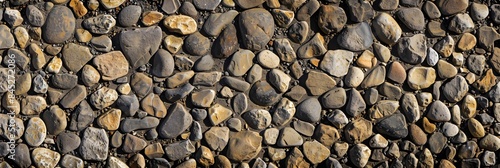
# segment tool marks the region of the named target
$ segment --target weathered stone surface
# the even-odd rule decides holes
[[[55,6],[50,11],[43,27],[43,38],[46,42],[51,43],[62,43],[72,37],[75,30],[76,23],[75,22],[75,18],[71,10],[64,6]]]
[[[258,8],[256,9],[250,9],[240,13],[239,18],[239,25],[240,23],[239,30],[242,35],[243,39],[241,39],[244,47],[250,50],[254,51],[264,49],[267,44],[271,38],[274,34],[274,20],[271,14],[267,11],[263,9]]]
[[[168,110],[167,115],[161,122],[159,126],[157,127],[160,137],[168,139],[172,139],[175,138],[185,131],[191,124],[192,122],[192,116],[187,112],[185,108],[182,104],[177,103],[172,105],[171,105]],[[172,127],[171,124],[176,125],[176,127]]]
[[[236,133],[234,136],[232,136],[230,140],[227,148],[228,148],[226,153],[229,159],[236,161],[243,161],[250,160],[256,157],[258,153],[260,153],[261,150],[262,138],[258,133],[251,131],[244,131]]]
[[[81,156],[84,160],[103,161],[107,159],[108,157],[108,150],[109,140],[105,130],[92,127],[87,127],[83,133],[82,140],[79,150]]]
[[[161,28],[157,26],[152,27],[132,29],[127,29],[121,32],[119,36],[119,42],[121,50],[127,59],[130,66],[134,69],[147,63],[153,55],[158,49],[161,43]]]
[[[102,80],[108,81],[110,80],[114,80],[121,77],[125,76],[128,72],[128,65],[129,65],[125,57],[122,52],[118,51],[114,51],[108,53],[96,56],[93,60],[94,65],[95,65],[97,70],[100,72]]]

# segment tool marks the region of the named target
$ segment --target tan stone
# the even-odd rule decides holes
[[[159,143],[149,144],[144,150],[144,153],[149,159],[158,158],[162,157],[164,154],[165,153],[163,149],[161,144]]]
[[[41,168],[51,168],[55,167],[58,163],[61,157],[59,153],[46,148],[37,148],[32,151],[32,156],[31,156],[35,166]]]
[[[214,156],[209,148],[208,148],[204,146],[200,146],[200,147],[197,152],[195,157],[199,164],[205,167],[208,167],[214,164],[215,160],[214,161]]]
[[[124,3],[127,0],[100,0],[101,4],[107,9],[112,9],[117,7]]]
[[[160,22],[163,18],[163,14],[157,11],[148,11],[143,13],[142,20],[141,20],[144,25],[147,26],[151,26]]]
[[[186,35],[194,33],[197,31],[197,25],[196,21],[192,18],[188,16],[182,15],[170,15],[164,19],[164,24],[167,28],[170,31],[176,33],[183,34],[181,35]]]
[[[461,111],[461,115],[466,118],[470,118],[475,116],[477,107],[477,103],[475,98],[471,95],[466,95],[468,96],[465,96],[462,102],[462,107],[461,105],[462,110]]]
[[[116,130],[119,128],[121,116],[121,110],[117,109],[112,109],[110,110],[99,117],[98,116],[97,123],[98,125],[103,128],[111,131]]]
[[[435,70],[431,67],[415,67],[411,69],[410,69],[408,73],[407,81],[410,88],[417,90],[424,89],[429,87],[434,83],[436,78],[436,74]]]
[[[469,33],[464,33],[458,42],[457,45],[458,48],[463,51],[467,51],[473,49],[475,46],[477,42],[477,40],[475,36]]]
[[[476,81],[473,85],[476,88],[481,92],[484,93],[488,92],[496,83],[496,81],[497,77],[494,74],[492,69],[488,69],[485,74],[481,79]]]
[[[480,138],[485,136],[485,131],[483,125],[477,120],[473,118],[470,118],[467,123],[467,126],[471,135],[476,138]]]
[[[14,33],[17,43],[18,44],[20,48],[26,48],[27,45],[30,37],[27,30],[23,27],[18,27],[14,29]]]
[[[371,51],[367,50],[365,50],[358,58],[356,61],[357,65],[362,68],[366,68],[370,69],[376,65],[377,64],[377,60],[373,53]]]
[[[71,0],[69,4],[69,5],[73,10],[74,14],[79,18],[83,17],[88,11],[84,4],[79,0]]]
[[[163,41],[165,47],[170,53],[174,54],[178,52],[182,47],[183,43],[183,39],[179,37],[177,37],[173,35],[169,35],[164,39],[164,43]]]
[[[422,126],[423,130],[427,133],[433,133],[436,129],[436,125],[430,122],[427,118],[428,117],[424,117],[422,120]]]
[[[82,42],[83,43],[89,42],[92,38],[92,34],[88,31],[84,29],[79,28],[81,29],[76,29],[76,31],[75,36],[78,42]]]
[[[126,75],[128,73],[129,65],[125,57],[121,51],[115,51],[97,56],[93,59],[93,62],[96,67],[97,70],[100,71],[102,79],[106,81],[108,81],[113,80]]]
[[[209,108],[208,111],[210,120],[213,125],[217,125],[221,123],[227,119],[230,118],[233,112],[231,110],[224,106],[219,104],[215,104]]]

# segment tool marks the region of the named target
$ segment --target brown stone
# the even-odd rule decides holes
[[[476,37],[473,35],[469,33],[464,33],[458,42],[457,45],[458,48],[463,51],[467,51],[473,49],[475,46],[477,42]]]

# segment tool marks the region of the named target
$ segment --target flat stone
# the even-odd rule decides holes
[[[373,130],[373,126],[371,122],[365,119],[362,118],[354,120],[345,127],[344,128],[344,135],[347,141],[347,142],[356,144],[364,141],[370,137],[373,133],[372,128]]]
[[[345,77],[344,78],[344,82],[345,86],[350,87],[356,88],[357,87],[363,82],[364,78],[364,73],[360,68],[353,66],[349,68],[349,70]]]
[[[119,128],[121,116],[121,110],[117,109],[111,109],[97,118],[97,125],[98,125],[106,130],[110,130],[111,131],[116,130]]]
[[[45,139],[47,132],[47,130],[45,124],[41,118],[37,117],[32,117],[28,122],[25,131],[24,139],[25,139],[27,144],[31,146],[40,146],[43,142]]]
[[[433,102],[430,106],[426,117],[433,121],[440,122],[450,121],[451,117],[451,115],[450,111],[446,105],[442,102],[438,100],[438,101]]]
[[[125,133],[128,133],[137,130],[141,130],[154,128],[159,125],[159,121],[161,121],[157,118],[148,116],[141,119],[131,118],[127,118],[121,121],[120,128],[121,131]]]
[[[32,25],[38,27],[40,27],[44,25],[46,19],[44,14],[36,7],[33,5],[28,5],[26,9],[26,14],[28,22]]]
[[[39,96],[27,96],[26,98],[21,101],[21,113],[25,115],[37,115],[39,114],[47,108],[47,104],[45,99],[43,97]]]
[[[197,11],[195,6],[190,2],[185,1],[182,4],[179,9],[180,2],[178,1],[180,0],[173,0],[174,4],[169,7],[169,9],[170,11],[163,10],[169,14],[173,14],[177,11],[181,14],[189,16],[193,18],[198,18],[198,14],[199,12]]]
[[[364,88],[368,88],[380,85],[383,83],[386,76],[386,70],[384,66],[378,66],[369,71],[367,75],[364,79],[362,83],[361,82],[360,87]]]
[[[461,76],[457,76],[455,77],[443,86],[442,91],[443,94],[446,99],[451,102],[457,102],[461,100],[465,96],[469,89],[469,87],[465,78]]]
[[[72,12],[68,7],[62,6],[55,6],[50,11],[43,27],[43,37],[44,41],[52,44],[57,43],[62,43],[72,37],[75,30],[76,23],[75,22],[75,18]]]
[[[128,63],[125,57],[121,51],[114,51],[112,52],[96,56],[93,60],[93,64],[95,65],[97,70],[100,72],[102,80],[108,81],[117,79],[124,76],[129,73],[128,72]]]
[[[57,138],[56,145],[58,149],[58,151],[64,154],[73,151],[79,147],[81,143],[81,140],[79,136],[75,134],[71,133],[60,133]]]
[[[168,159],[173,160],[175,161],[186,157],[190,155],[195,152],[195,148],[189,140],[186,140],[182,141],[170,144],[169,145],[165,147],[166,155]]]
[[[483,26],[479,28],[477,34],[478,46],[489,51],[493,51],[495,47],[494,46],[494,42],[499,39],[500,39],[500,35],[494,28],[487,26]]]
[[[46,126],[48,133],[52,135],[57,135],[65,130],[67,126],[67,122],[66,117],[67,119],[66,113],[62,109],[57,106],[51,106],[49,110],[43,113],[41,116]]]
[[[78,44],[73,43],[69,43],[64,46],[62,52],[62,60],[65,66],[65,67],[74,72],[78,72],[83,66],[93,58],[92,54],[90,53],[90,49],[87,47],[78,45]]]
[[[308,141],[303,144],[304,154],[309,161],[314,164],[318,164],[322,162],[327,159],[330,153],[330,150],[326,147],[317,141],[313,140],[314,141]]]
[[[272,69],[278,67],[280,64],[280,58],[275,54],[272,51],[268,50],[264,50],[260,52],[259,53],[256,59],[259,64],[264,68]]]
[[[437,64],[437,68],[439,77],[444,79],[451,78],[457,75],[458,71],[454,66],[446,61],[442,60],[439,60]]]
[[[122,9],[118,15],[117,20],[120,25],[126,27],[130,27],[136,24],[137,24],[142,13],[142,9],[140,6],[134,5],[128,5]]]
[[[293,62],[296,58],[297,57],[295,52],[291,45],[291,44],[288,39],[285,38],[279,39],[274,40],[274,46],[273,44],[274,50],[280,59],[281,61],[288,62]]]
[[[157,129],[160,136],[161,137],[167,139],[171,139],[175,138],[185,131],[191,124],[192,122],[192,116],[188,113],[183,105],[178,103],[174,103],[176,104],[171,105],[168,110],[167,115],[161,122]],[[178,125],[175,127],[171,127],[171,124]]]
[[[468,6],[469,2],[468,0],[440,0],[436,1],[436,3],[437,6],[440,10],[442,14],[446,16],[456,14],[465,11]]]
[[[210,121],[213,125],[217,125],[228,119],[233,113],[231,110],[219,104],[213,104],[208,110]]]
[[[166,13],[170,15],[176,13],[174,12],[178,12],[177,11],[181,5],[180,1],[178,0],[165,0],[167,1],[163,1],[163,3],[161,9]]]
[[[234,90],[243,92],[249,89],[251,85],[245,81],[239,79],[234,77],[231,77],[227,76],[229,77],[223,77],[220,82],[222,84],[229,87],[229,88],[234,89]]]
[[[158,49],[161,43],[161,28],[157,26],[152,27],[131,29],[126,29],[121,32],[119,36],[119,42],[121,50],[127,59],[130,66],[134,69],[147,63],[153,55]]]
[[[291,121],[296,112],[296,110],[295,106],[292,101],[289,100],[285,98],[282,98],[278,104],[277,103],[273,112],[272,122],[275,124],[280,126],[285,124]]]
[[[473,2],[470,6],[470,14],[472,19],[476,21],[480,21],[485,19],[489,14],[488,6],[485,4],[484,4]]]
[[[71,116],[69,129],[75,131],[80,131],[86,128],[93,122],[95,117],[97,116],[87,102],[88,101],[82,101],[77,108],[73,111]]]
[[[475,36],[469,33],[464,33],[460,38],[460,39],[456,45],[458,49],[462,50],[463,51],[467,51],[473,49],[476,45],[476,43],[477,41]]]
[[[98,109],[103,109],[113,104],[118,98],[118,94],[116,91],[116,90],[108,88],[109,87],[103,87],[99,89],[90,96],[90,104],[94,107]]]
[[[264,49],[267,44],[271,38],[274,34],[274,19],[270,13],[262,9],[256,8],[258,9],[251,9],[241,12],[239,16],[239,25],[240,23],[239,29],[241,34],[243,38],[239,40],[241,40],[244,47],[250,50],[254,51]]]
[[[187,71],[179,72],[166,79],[166,84],[168,88],[174,88],[180,85],[187,83],[194,75],[195,74],[194,71],[191,70]]]
[[[75,156],[67,154],[62,157],[62,159],[59,164],[63,167],[71,167],[80,168],[84,168],[84,161],[81,159]]]
[[[279,99],[281,95],[277,93],[275,89],[268,83],[264,81],[259,81],[254,84],[250,90],[249,95],[251,101],[257,105],[266,106],[275,104]]]
[[[100,35],[102,36],[94,37],[92,38],[90,42],[97,51],[106,52],[110,52],[112,48],[112,41],[109,37],[105,35]]]
[[[348,68],[352,61],[354,56],[354,53],[349,51],[343,50],[335,50],[331,51],[328,51],[325,55],[323,59],[320,64],[320,68],[324,71],[331,75],[336,77],[340,77],[345,76],[348,72]]]
[[[196,86],[200,85],[203,86],[214,86],[220,79],[222,75],[222,73],[217,71],[214,71],[210,72],[202,72],[196,73],[194,77],[193,78],[192,84]]]
[[[485,93],[491,90],[495,84],[497,78],[494,74],[492,69],[488,69],[490,70],[487,70],[483,77],[475,82],[474,84],[473,82],[473,86],[480,91],[480,92]]]
[[[422,63],[425,59],[427,52],[426,38],[424,34],[418,34],[411,37],[403,37],[397,45],[398,49],[397,47],[398,55],[400,56],[401,60],[407,63],[412,64],[417,64]]]
[[[427,31],[430,35],[432,37],[442,37],[446,36],[445,25],[445,24],[438,21],[429,21],[427,25]]]
[[[331,126],[324,124],[319,124],[315,129],[313,138],[315,139],[322,144],[327,147],[331,147],[334,143],[340,139],[340,135],[337,129]]]
[[[481,75],[482,74],[485,67],[486,62],[486,58],[482,55],[471,55],[467,58],[467,62],[466,64],[468,69],[472,72],[476,74]]]
[[[210,36],[215,37],[219,36],[219,35],[227,25],[231,23],[239,13],[234,10],[230,10],[224,13],[219,13],[211,14],[208,18],[203,25],[202,30],[208,34]],[[200,1],[194,1],[195,6],[198,2],[202,2]],[[213,3],[207,3],[213,5],[215,4]],[[214,1],[219,1],[220,3],[220,0],[216,0]]]
[[[192,34],[191,34],[184,39],[184,43],[183,47],[185,52],[189,54],[197,56],[201,56],[206,54],[210,48],[210,40],[206,37],[201,34],[202,33],[196,32]]]
[[[36,148],[32,151],[32,155],[31,156],[33,160],[35,166],[40,167],[55,167],[58,163],[61,157],[61,156],[58,152],[45,148]]]
[[[277,69],[272,69],[274,70],[269,71],[267,75],[267,79],[270,84],[280,92],[282,93],[287,91],[289,87],[291,79],[291,77],[286,74],[286,73],[282,71]]]
[[[15,42],[14,37],[10,32],[10,30],[8,26],[4,25],[0,25],[0,38],[2,41],[2,43],[0,45],[0,49],[7,49],[13,47]]]
[[[277,145],[280,147],[288,147],[299,146],[303,144],[303,139],[300,134],[290,127],[284,127],[284,128],[280,130],[280,134],[277,141]]]
[[[191,94],[191,98],[193,105],[194,105],[198,107],[210,107],[216,95],[216,93],[215,91],[210,89],[205,89],[207,90],[202,90],[198,92],[195,92]]]
[[[309,58],[317,57],[326,53],[327,51],[327,49],[325,47],[325,41],[323,37],[320,33],[316,33],[310,40],[298,48],[297,52],[298,58],[306,59]]]
[[[136,73],[132,75],[130,82],[131,87],[133,91],[134,91],[138,98],[141,98],[147,95],[152,89],[152,84],[153,82],[151,78],[149,77],[144,73]]]
[[[341,88],[336,88],[329,91],[322,95],[321,99],[321,103],[323,107],[331,109],[335,109],[343,107],[346,103],[347,102],[347,98],[345,90]]]
[[[467,123],[467,127],[471,135],[476,138],[480,138],[485,136],[485,131],[483,126],[480,122],[473,118],[470,118]]]
[[[176,53],[181,49],[184,42],[183,39],[174,35],[169,35],[164,39],[163,43],[166,48],[169,52],[174,54]]]
[[[262,147],[261,146],[262,138],[258,133],[251,131],[241,131],[232,136],[227,147],[228,148],[226,154],[229,159],[236,161],[245,161],[250,160],[256,157],[258,153],[260,153]]]
[[[346,105],[346,113],[349,115],[354,117],[359,115],[360,113],[366,109],[366,104],[361,95],[357,90],[353,89],[351,89],[351,90],[349,93],[349,97],[348,101]]]
[[[228,24],[213,43],[211,52],[214,57],[221,58],[226,58],[236,52],[239,48],[238,38],[237,33],[236,27],[232,24]]]
[[[204,133],[204,139],[206,142],[209,148],[216,151],[221,151],[227,146],[229,139],[229,128],[227,127],[212,127]]]
[[[361,51],[365,50],[373,44],[373,41],[371,29],[368,23],[364,22],[361,23],[352,25],[351,25],[344,29],[340,34],[337,39],[337,43],[338,42],[340,47],[344,48],[351,51]],[[357,40],[352,40],[355,39]]]
[[[406,125],[406,121],[404,115],[400,113],[396,113],[379,121],[375,126],[376,130],[383,135],[390,138],[398,139],[406,137],[408,134],[408,129]]]
[[[439,19],[437,18],[441,17],[441,13],[438,7],[432,2],[428,1],[426,2],[425,2],[422,8],[423,12],[425,13],[428,18],[433,19]]]
[[[119,6],[125,2],[125,0],[100,0],[100,4],[101,4],[107,9],[111,9],[119,7]]]
[[[403,8],[399,10],[398,10],[396,14],[399,20],[408,28],[413,31],[419,31],[424,30],[425,26],[425,18],[423,12],[418,8]]]
[[[333,88],[336,84],[336,82],[330,77],[326,74],[321,72],[314,71],[310,71],[306,76],[305,81],[305,88],[313,95],[320,95]]]
[[[15,164],[16,166],[21,167],[27,167],[31,166],[32,162],[32,158],[30,156],[30,152],[28,146],[25,144],[19,144],[13,149],[16,154],[17,155],[14,155],[13,159],[11,159]]]
[[[147,146],[147,142],[141,138],[130,134],[126,134],[124,137],[123,144],[122,142],[121,149],[126,153],[134,153],[142,150]]]
[[[233,76],[241,76],[245,74],[251,67],[253,63],[253,60],[255,56],[250,50],[241,50],[237,52],[230,58],[229,62],[229,66],[227,67],[227,71]]]
[[[142,14],[142,18],[141,22],[146,26],[151,26],[156,24],[160,22],[163,18],[163,14],[161,12],[155,11],[147,11]]]
[[[407,82],[410,87],[411,88],[415,90],[424,89],[430,87],[435,81],[436,77],[436,73],[434,69],[433,68],[419,67],[415,67],[411,69],[408,72]]]
[[[106,160],[108,156],[108,150],[109,140],[105,130],[92,127],[87,127],[83,133],[82,138],[83,136],[82,141],[79,150],[80,156],[81,154],[82,159],[86,160],[101,161]]]

